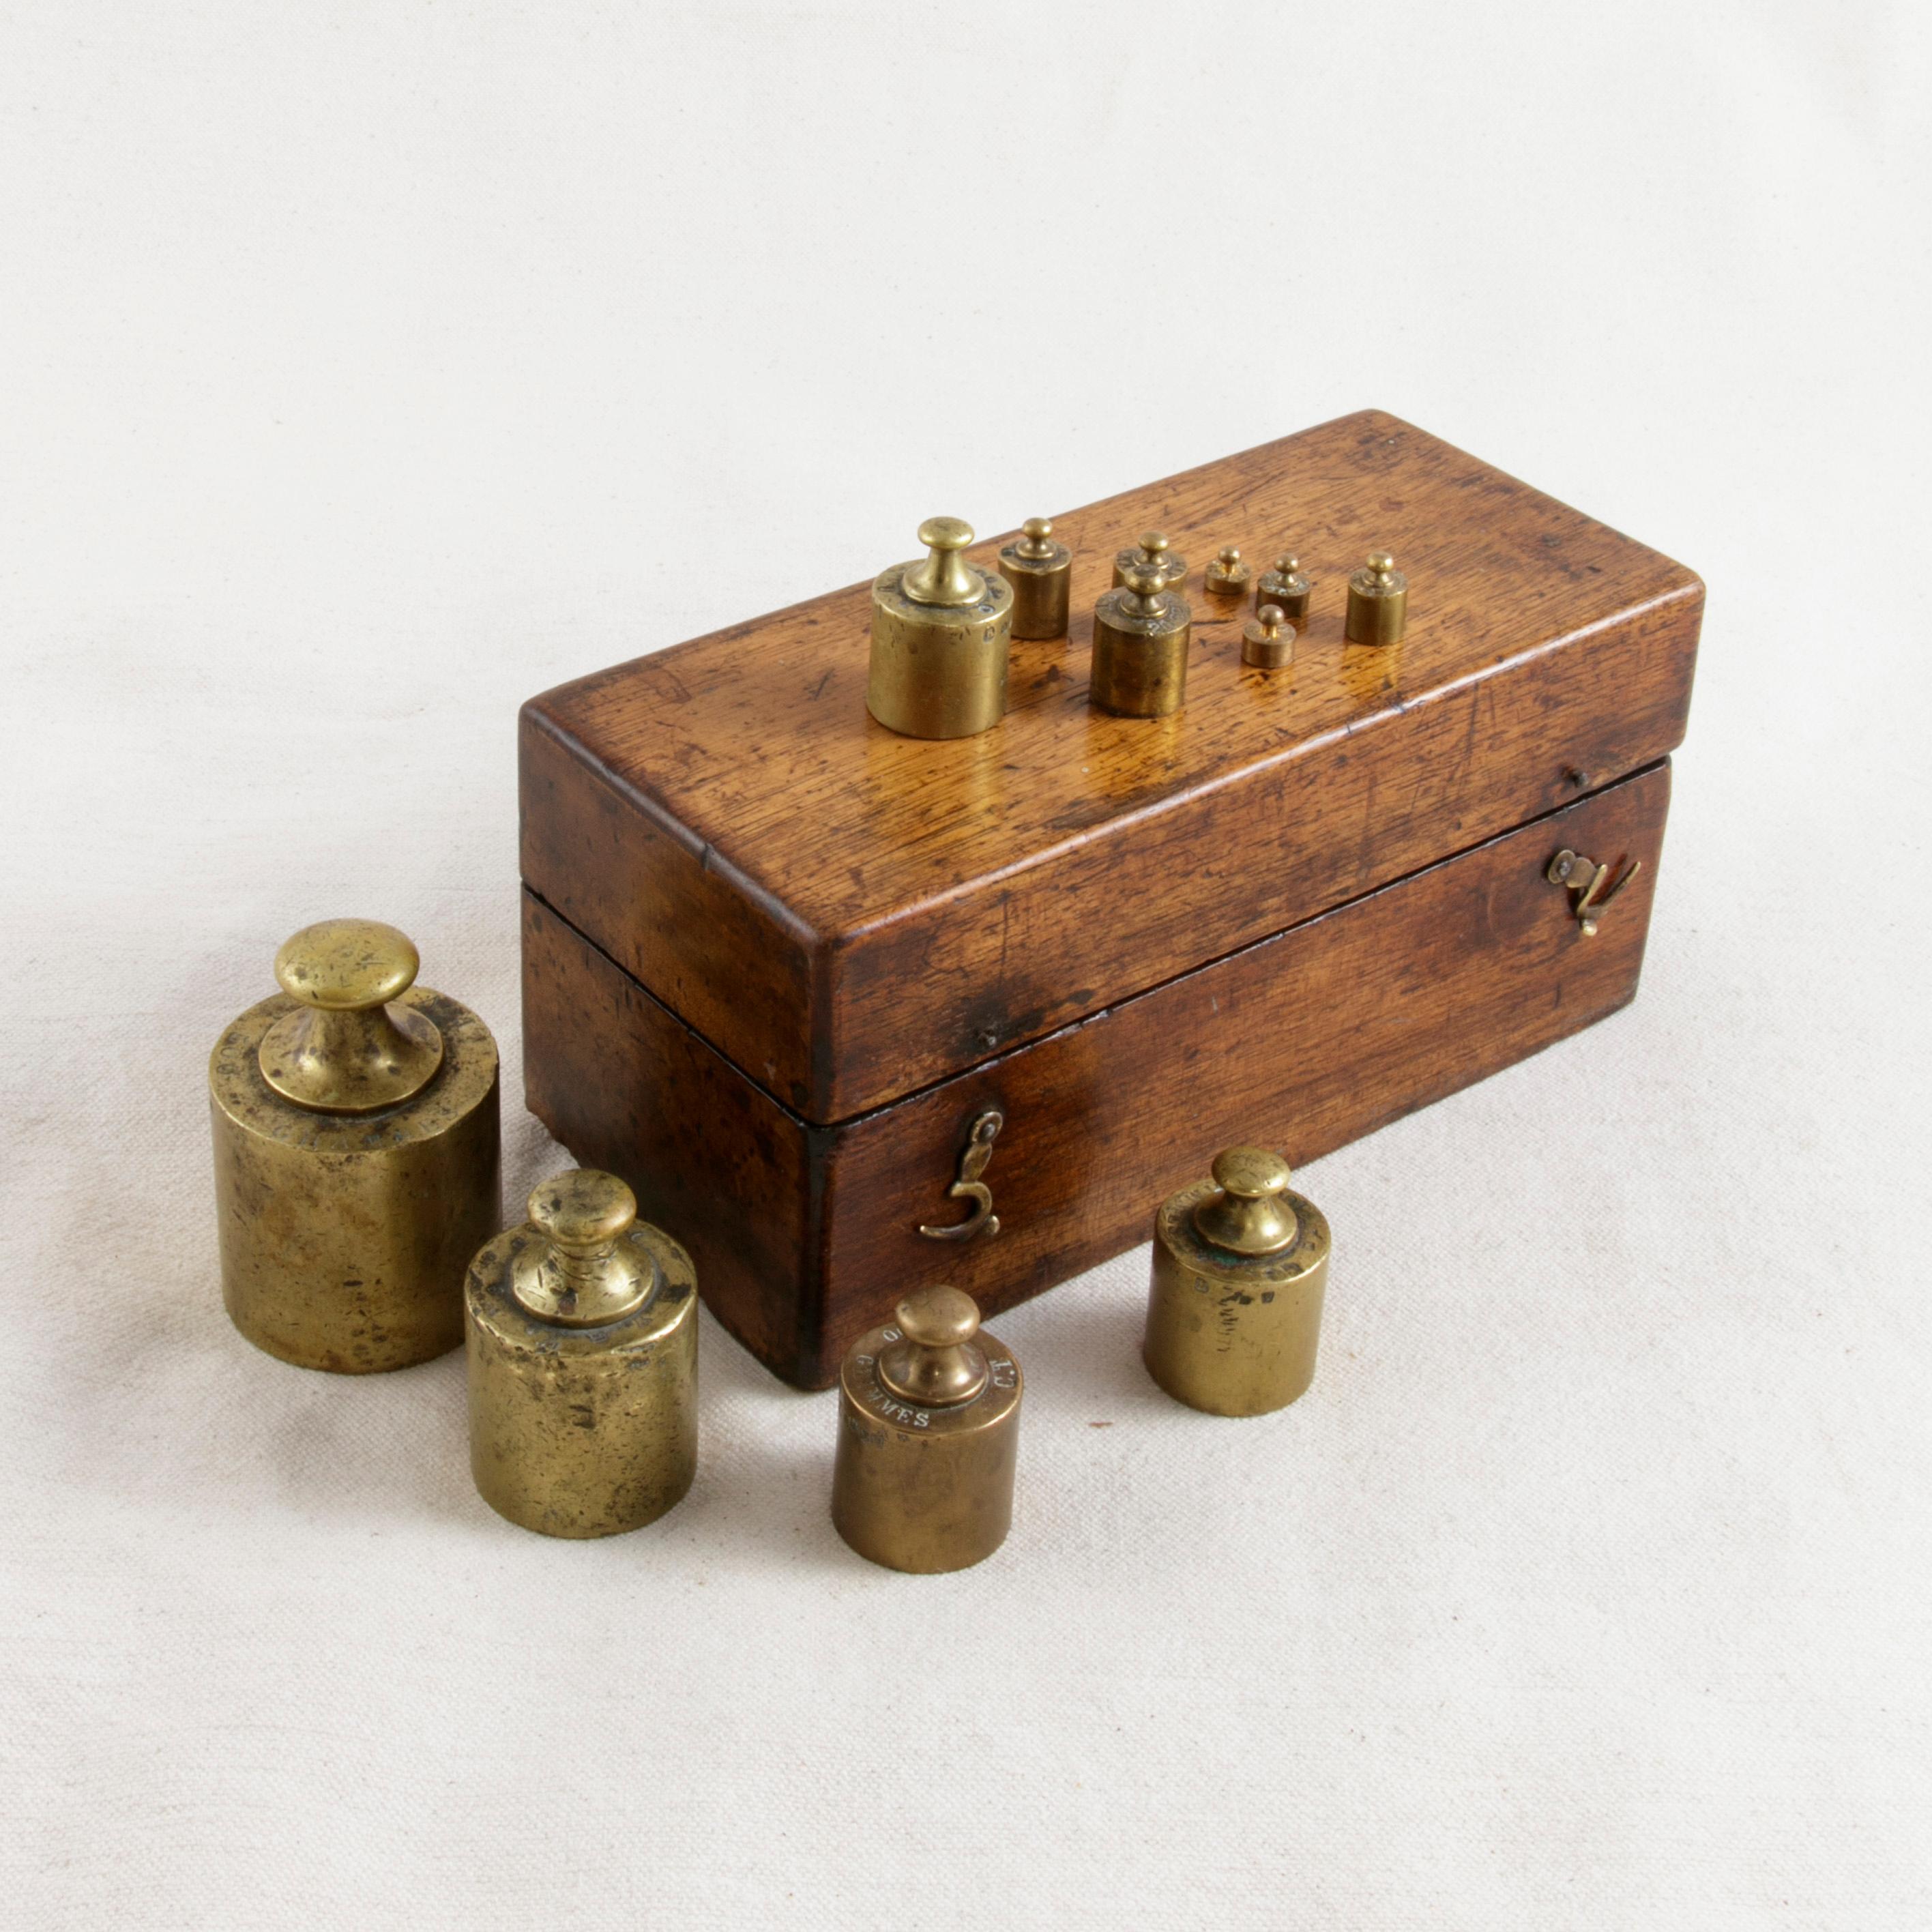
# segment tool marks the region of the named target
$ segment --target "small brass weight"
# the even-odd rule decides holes
[[[223,1294],[234,1325],[255,1346],[296,1366],[344,1373],[392,1370],[441,1355],[462,1340],[462,1280],[467,1258],[495,1229],[500,1210],[498,1054],[488,1028],[466,1006],[415,983],[419,956],[404,934],[380,922],[337,918],[304,928],[282,945],[274,965],[283,993],[250,1007],[223,1032],[211,1055],[208,1072]]]
[[[1093,630],[1088,700],[1096,707],[1120,716],[1160,718],[1180,711],[1184,703],[1192,616],[1188,602],[1155,567],[1136,565],[1127,572],[1124,584],[1103,592],[1096,602]]]
[[[832,1506],[834,1526],[855,1552],[881,1566],[922,1574],[959,1570],[982,1561],[1000,1546],[1010,1527],[1022,1382],[1018,1364],[1005,1347],[980,1328],[977,1305],[961,1290],[941,1285],[910,1293],[897,1305],[894,1322],[864,1335],[842,1365]]]
[[[635,1196],[620,1178],[595,1170],[578,1170],[541,1184],[528,1198],[529,1222],[491,1240],[474,1258],[466,1286],[472,1476],[484,1499],[512,1522],[545,1534],[582,1539],[628,1531],[657,1520],[684,1497],[694,1476],[697,1449],[695,1272],[686,1250],[661,1230],[637,1220]]]
[[[1177,1400],[1209,1414],[1253,1416],[1287,1406],[1307,1390],[1313,1376],[1331,1243],[1328,1222],[1313,1203],[1291,1190],[1288,1163],[1268,1149],[1241,1146],[1223,1151],[1213,1163],[1212,1177],[1172,1196],[1157,1212],[1143,1359],[1154,1381]]]
[[[1065,636],[1069,628],[1072,551],[1067,545],[1053,539],[1051,520],[1030,518],[1023,524],[1022,536],[998,552],[998,570],[1013,590],[1012,637],[1024,641]]]

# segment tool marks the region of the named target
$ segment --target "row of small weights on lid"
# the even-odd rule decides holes
[[[1008,639],[1047,640],[1069,634],[1073,552],[1045,518],[1030,518],[988,568],[964,556],[974,532],[962,519],[939,516],[920,526],[928,556],[890,567],[874,581],[867,708],[877,722],[907,736],[939,739],[973,735],[997,725],[1007,707]],[[1194,613],[1184,591],[1189,569],[1164,532],[1154,530],[1115,555],[1111,586],[1096,600],[1088,700],[1095,707],[1121,716],[1168,717],[1184,708]],[[1316,589],[1294,554],[1283,554],[1252,584],[1256,610],[1244,628],[1242,658],[1249,666],[1272,671],[1291,664]],[[1384,647],[1400,641],[1406,622],[1408,582],[1388,551],[1376,550],[1348,579],[1345,634],[1351,643]],[[1236,546],[1223,547],[1202,572],[1202,589],[1212,608],[1245,602],[1252,575]]]
[[[697,1269],[678,1240],[640,1219],[632,1190],[614,1174],[579,1168],[534,1190],[524,1223],[500,1233],[500,1102],[495,1042],[470,1008],[415,982],[418,958],[406,935],[378,922],[338,919],[303,929],[276,956],[281,992],[242,1013],[218,1040],[209,1064],[224,1300],[237,1329],[257,1346],[299,1367],[345,1373],[392,1370],[466,1347],[472,1474],[482,1498],[514,1524],[553,1537],[592,1538],[640,1528],[671,1510],[691,1487],[698,1456]],[[983,1329],[971,1297],[945,1285],[918,1288],[848,1352],[842,1369],[831,1515],[856,1552],[887,1568],[926,1574],[965,1568],[1000,1547],[1012,1520],[1022,1376],[1012,1353]],[[1275,1152],[1244,1146],[1221,1154],[1210,1178],[1172,1196],[1157,1211],[1143,1357],[1154,1382],[1183,1403],[1216,1415],[1259,1415],[1292,1403],[1311,1383],[1331,1243],[1328,1224]]]

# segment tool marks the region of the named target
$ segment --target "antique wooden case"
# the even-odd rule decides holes
[[[869,586],[865,584],[580,680],[530,701],[520,721],[525,1062],[529,1104],[578,1158],[628,1180],[643,1213],[692,1251],[706,1303],[760,1360],[799,1386],[826,1386],[848,1348],[920,1282],[955,1282],[991,1316],[1144,1238],[1153,1208],[1237,1140],[1274,1147],[1297,1166],[1588,1025],[1632,998],[1641,964],[1669,794],[1666,757],[1684,733],[1703,595],[1691,572],[1399,420],[1370,411],[1061,516],[1052,528],[1074,551],[1069,634],[1012,643],[1006,716],[979,735],[941,741],[899,736],[867,715]],[[1087,701],[1093,610],[1122,546],[1155,527],[1186,558],[1294,553],[1314,587],[1291,663],[1273,670],[1242,664],[1242,633],[1255,608],[1183,584],[1195,614],[1184,709],[1167,718],[1116,717]],[[1392,552],[1409,585],[1402,641],[1381,648],[1344,640],[1347,580],[1373,550]],[[990,567],[1008,532],[968,553]]]

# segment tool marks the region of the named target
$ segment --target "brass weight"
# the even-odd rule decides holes
[[[1023,524],[1022,538],[1003,547],[998,554],[998,569],[1013,590],[1012,637],[1022,640],[1045,639],[1064,635],[1069,628],[1071,549],[1052,538],[1051,520],[1031,518]]]
[[[1096,603],[1094,624],[1089,699],[1098,708],[1124,716],[1160,717],[1178,712],[1184,705],[1191,633],[1191,611],[1184,596],[1162,587],[1163,578],[1154,567],[1137,566],[1130,572],[1126,586],[1104,592]]]
[[[548,1535],[584,1539],[635,1529],[664,1515],[686,1495],[694,1476],[697,1447],[695,1272],[686,1250],[658,1228],[637,1221],[635,1196],[616,1176],[580,1169],[541,1184],[528,1198],[529,1222],[496,1237],[476,1255],[465,1283],[472,1472],[482,1498],[513,1523]]]
[[[894,1323],[869,1331],[846,1358],[841,1370],[839,1430],[834,1471],[832,1517],[841,1536],[859,1554],[882,1566],[922,1574],[961,1570],[987,1558],[1004,1541],[1011,1520],[1022,1377],[1011,1352],[980,1328],[978,1308],[968,1295],[950,1286],[934,1286],[909,1294],[897,1305]]]
[[[926,558],[891,566],[874,583],[867,709],[883,726],[903,734],[927,740],[973,736],[996,724],[1005,712],[1014,590],[1003,574],[970,562],[961,554],[974,539],[971,526],[956,518],[936,516],[921,525],[918,535],[929,551]]]
[[[481,1018],[455,1000],[414,984],[419,957],[405,934],[379,922],[341,919],[308,926],[285,942],[274,963],[283,992],[248,1010],[221,1034],[210,1057],[208,1074],[223,1294],[229,1315],[244,1336],[270,1354],[302,1367],[345,1373],[398,1369],[445,1353],[462,1341],[462,1276],[469,1257],[496,1226],[500,1207],[499,1067],[496,1045]]]
[[[1184,583],[1188,568],[1185,560],[1172,552],[1168,536],[1158,530],[1145,532],[1137,545],[1117,552],[1112,580],[1114,588],[1126,587],[1130,572],[1137,569],[1151,569],[1159,576],[1161,588],[1178,592]]]
[[[1276,557],[1271,568],[1262,574],[1256,584],[1256,600],[1257,611],[1270,604],[1280,609],[1288,622],[1299,629],[1307,622],[1313,583],[1301,570],[1298,557],[1289,553]]]
[[[1203,570],[1203,590],[1214,597],[1238,598],[1245,595],[1252,576],[1249,566],[1243,560],[1238,547],[1230,545],[1222,548]]]
[[[1293,662],[1298,632],[1278,606],[1263,605],[1256,618],[1248,620],[1243,630],[1242,662],[1248,666],[1271,670],[1282,668]]]
[[[1288,1163],[1270,1150],[1242,1146],[1223,1151],[1214,1162],[1212,1178],[1183,1190],[1166,1201],[1156,1216],[1153,1268],[1143,1357],[1154,1380],[1175,1399],[1208,1413],[1231,1416],[1260,1415],[1292,1403],[1312,1381],[1332,1238],[1325,1218],[1311,1202],[1291,1190]]]
[[[1386,550],[1370,554],[1363,567],[1352,574],[1348,582],[1345,633],[1348,642],[1384,647],[1400,642],[1405,629],[1408,580]]]

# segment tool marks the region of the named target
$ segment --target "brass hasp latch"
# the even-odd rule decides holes
[[[1005,1122],[1003,1113],[995,1108],[982,1112],[972,1123],[968,1144],[959,1162],[958,1178],[946,1190],[950,1197],[970,1202],[972,1209],[964,1222],[948,1226],[921,1224],[918,1232],[928,1239],[960,1242],[984,1232],[988,1236],[998,1234],[1001,1223],[993,1210],[992,1190],[981,1178],[992,1159],[994,1142]]]
[[[1612,866],[1599,863],[1568,848],[1557,852],[1546,868],[1546,880],[1576,894],[1573,910],[1583,936],[1595,936],[1603,911],[1641,870],[1642,861],[1633,861],[1612,881]]]

